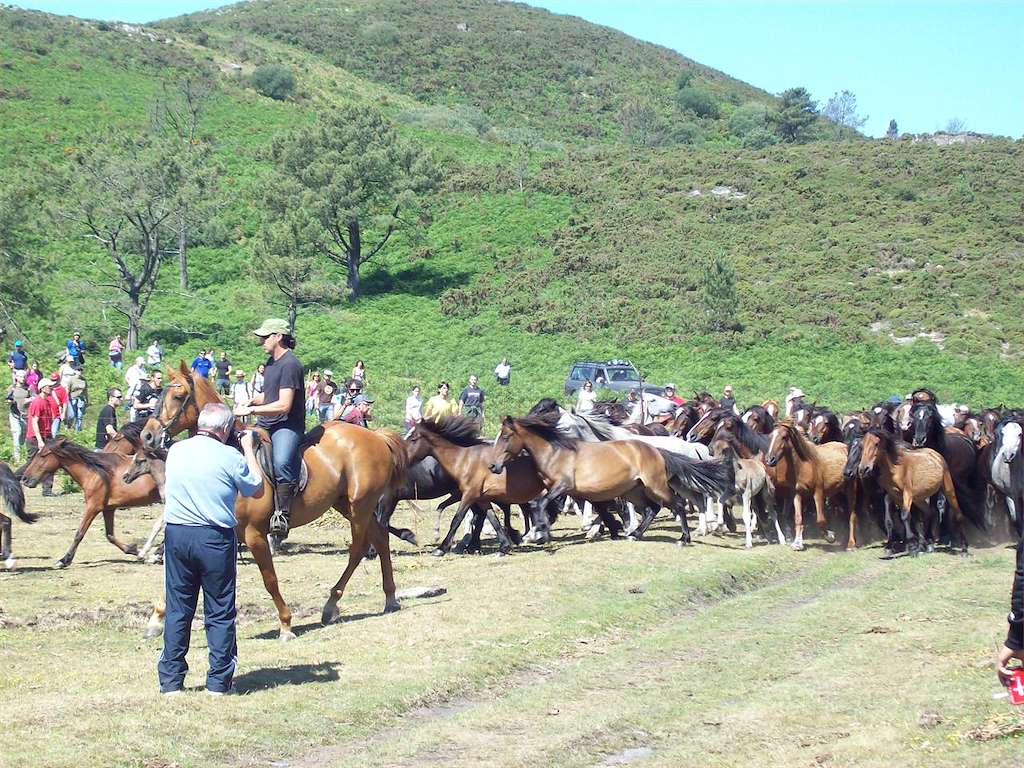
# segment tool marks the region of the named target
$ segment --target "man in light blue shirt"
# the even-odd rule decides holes
[[[229,407],[212,402],[204,407],[198,418],[198,435],[172,445],[166,460],[165,513],[165,585],[166,615],[163,650],[157,667],[162,694],[180,693],[188,667],[186,659],[200,587],[204,597],[204,616],[209,655],[207,692],[216,695],[230,693],[237,658],[235,593],[237,549],[235,503],[238,494],[248,497],[262,496],[263,478],[253,451],[253,436],[248,432],[241,435],[242,454],[225,444],[233,429],[234,418]]]

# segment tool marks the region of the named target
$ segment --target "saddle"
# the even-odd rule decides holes
[[[272,488],[276,487],[276,482],[272,454],[272,446],[269,434],[264,428],[254,427],[251,431],[260,438],[256,444],[254,452],[262,472],[269,481]],[[304,458],[300,458],[300,467],[297,488],[297,493],[302,493],[305,489],[308,482],[308,468]],[[300,452],[305,446],[304,440],[299,447]]]

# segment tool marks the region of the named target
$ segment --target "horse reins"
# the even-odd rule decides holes
[[[195,395],[191,386],[186,388],[187,393],[184,399],[182,400],[178,410],[172,418],[166,423],[162,420],[160,416],[163,412],[164,402],[170,387],[164,388],[159,399],[157,407],[157,415],[154,417],[160,426],[165,440],[169,435],[170,430],[175,426],[190,403]]]

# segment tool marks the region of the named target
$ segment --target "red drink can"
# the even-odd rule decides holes
[[[1008,686],[1009,698],[1011,704],[1018,705],[1024,704],[1024,667],[1015,669],[1010,678]]]

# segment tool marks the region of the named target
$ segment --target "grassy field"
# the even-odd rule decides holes
[[[348,527],[331,520],[296,531],[288,553],[277,560],[284,594],[295,612],[298,639],[286,645],[276,640],[276,620],[252,562],[240,567],[238,698],[210,699],[200,691],[206,668],[202,624],[195,624],[187,695],[167,701],[157,694],[155,668],[160,642],[140,640],[150,600],[161,590],[162,569],[130,561],[92,530],[68,571],[52,569],[72,534],[82,502],[77,494],[44,501],[31,489],[28,506],[44,516],[33,528],[15,522],[16,571],[0,573],[0,712],[6,734],[0,765],[259,766],[434,765],[832,765],[1021,765],[1024,719],[990,696],[997,688],[991,662],[1002,632],[1012,569],[1011,552],[1003,547],[978,549],[966,560],[946,554],[882,562],[875,546],[848,554],[822,544],[802,553],[765,545],[744,552],[739,536],[712,536],[681,552],[666,521],[644,542],[581,542],[572,517],[561,523],[551,549],[525,548],[510,556],[430,557],[427,550],[396,544],[398,589],[437,584],[448,589],[442,597],[405,600],[402,612],[384,617],[376,563],[361,566],[343,603],[344,621],[321,628],[319,610],[344,561]],[[142,539],[159,507],[119,513],[119,529],[129,539]],[[396,519],[415,528],[424,544],[432,538],[432,516],[405,509]],[[982,742],[970,736],[978,729],[1001,737]]]

